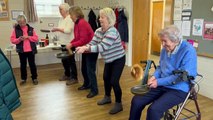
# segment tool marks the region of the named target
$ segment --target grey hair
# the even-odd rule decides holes
[[[62,3],[62,5],[61,3],[59,7],[66,11],[66,13],[69,13],[69,9],[70,7],[68,3]]]
[[[180,31],[177,26],[173,25],[169,25],[171,26],[168,26],[161,30],[158,34],[159,37],[166,36],[173,42],[180,42],[182,39],[182,35]]]
[[[27,19],[25,15],[24,14],[20,14],[20,16],[19,14],[16,20],[18,22],[24,19],[26,23],[27,21]]]
[[[106,8],[101,9],[99,13],[102,14],[107,17],[109,24],[109,26],[114,26],[114,25],[116,21],[116,17],[114,11],[110,8],[106,7]]]

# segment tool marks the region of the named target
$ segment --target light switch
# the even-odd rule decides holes
[[[48,27],[54,27],[54,23],[48,23]]]

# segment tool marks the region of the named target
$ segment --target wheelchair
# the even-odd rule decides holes
[[[190,90],[189,91],[186,98],[185,98],[184,102],[178,105],[177,105],[165,112],[162,119],[165,120],[186,120],[191,118],[196,117],[196,120],[201,120],[201,114],[197,100],[197,94],[199,91],[199,82],[202,80],[203,76],[199,74],[197,74],[196,80],[194,77],[187,75],[189,74],[185,71],[180,70],[176,70],[172,72],[174,73],[172,74],[179,76],[178,79],[172,84],[175,84],[182,81],[188,81],[189,83]],[[149,73],[150,69],[154,67],[156,70],[156,66],[154,62],[155,61],[149,60],[145,61],[141,61],[141,64],[145,64],[144,72],[142,80],[140,85],[135,86],[131,88],[131,93],[135,95],[141,95],[143,96],[146,92],[150,91],[149,90],[147,86],[147,82],[149,78]],[[186,108],[187,104],[192,101],[194,102],[196,108],[196,112],[193,112],[193,111]],[[185,111],[189,113],[189,115],[187,114],[183,114],[186,112]],[[180,118],[180,116],[182,117],[184,118]],[[184,110],[184,113],[183,112]]]
[[[172,108],[166,112],[165,113],[163,119],[166,120],[186,120],[195,117],[196,119],[197,120],[201,120],[201,114],[197,100],[197,93],[198,93],[200,88],[199,87],[199,83],[203,78],[203,76],[199,74],[197,74],[196,79],[194,77],[187,75],[189,74],[185,71],[179,70],[175,70],[177,71],[173,71],[174,76],[175,75],[179,75],[180,79],[176,80],[176,82],[184,81],[188,81],[189,83],[190,90],[189,91],[186,98],[185,98],[184,102]],[[195,112],[191,110],[186,108],[188,103],[190,102],[193,101],[195,105],[196,109],[196,112]],[[180,118],[180,114],[181,116],[182,118]],[[174,84],[176,84],[175,82]],[[187,113],[189,114],[186,114]]]

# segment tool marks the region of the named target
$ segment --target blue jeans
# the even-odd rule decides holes
[[[183,102],[185,99],[187,95],[187,93],[179,90],[176,90],[163,87],[158,87],[156,88],[151,90],[143,96],[135,96],[132,98],[130,114],[129,120],[140,120],[142,110],[146,107],[145,106],[151,103],[152,103],[148,108],[147,112],[147,116],[146,120],[159,120],[163,117],[163,113],[174,106],[179,104]]]

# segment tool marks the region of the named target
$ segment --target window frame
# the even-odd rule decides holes
[[[48,3],[49,4],[46,4],[44,3],[48,1],[42,0],[37,0],[39,1],[34,0],[34,6],[35,4],[37,14],[39,18],[57,18],[62,16],[60,14],[58,9],[58,14],[54,14],[55,12],[54,11],[56,10],[52,9],[54,5],[55,6],[58,6],[63,3],[64,3],[64,0],[59,0],[57,1],[62,3],[57,4],[56,2],[51,4],[52,1],[53,3],[53,0],[49,0]],[[36,6],[40,5],[42,5],[40,6],[44,5],[44,14],[40,14],[37,8],[39,8]],[[51,13],[50,13],[45,12],[49,10],[48,9],[51,9]]]

